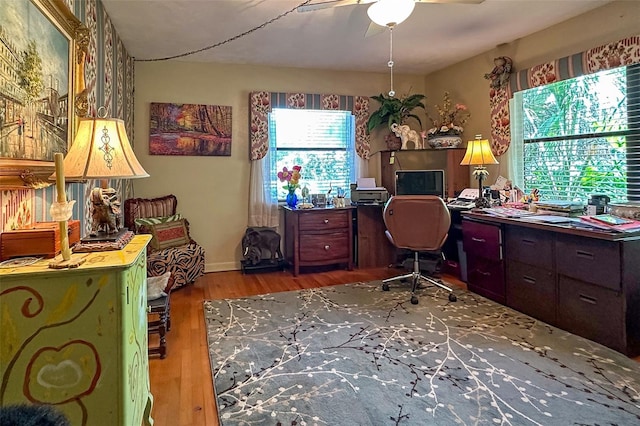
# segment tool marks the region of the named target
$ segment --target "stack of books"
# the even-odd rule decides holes
[[[562,200],[547,200],[545,201],[538,201],[534,202],[537,214],[551,215],[567,217],[577,217],[584,214],[584,205],[578,202]]]
[[[602,215],[588,216],[581,216],[580,220],[587,223],[591,226],[600,229],[618,232],[633,232],[640,231],[640,221],[620,217],[608,214],[600,214]]]

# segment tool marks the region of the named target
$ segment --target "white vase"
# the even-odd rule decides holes
[[[462,142],[461,136],[456,135],[432,135],[434,136],[429,136],[427,141],[429,145],[433,148],[437,149],[448,148],[454,148],[459,146]]]

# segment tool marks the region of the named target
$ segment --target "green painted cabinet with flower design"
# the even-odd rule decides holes
[[[122,250],[86,254],[86,261],[76,269],[49,269],[47,260],[41,260],[33,265],[0,269],[0,407],[20,403],[53,405],[67,417],[72,425],[137,425],[153,423],[150,416],[152,398],[150,391],[147,349],[146,276],[146,248],[151,236],[141,235],[136,237]]]

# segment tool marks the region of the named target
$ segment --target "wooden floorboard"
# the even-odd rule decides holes
[[[314,273],[307,273],[294,277],[287,271],[243,275],[240,271],[209,273],[198,279],[194,284],[177,290],[171,293],[171,329],[167,334],[167,357],[161,360],[157,356],[149,358],[150,370],[151,391],[154,396],[154,407],[152,413],[156,426],[219,426],[209,361],[202,305],[204,300],[244,297],[253,295],[358,282],[368,282],[398,275],[404,271],[392,268],[374,268],[354,271],[336,270]],[[455,287],[466,288],[465,284],[446,274],[444,280]],[[150,344],[158,343],[151,335]]]

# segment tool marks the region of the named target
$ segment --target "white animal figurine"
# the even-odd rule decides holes
[[[407,143],[411,140],[414,144],[414,149],[424,149],[424,142],[420,136],[415,130],[411,130],[408,125],[399,125],[396,123],[391,124],[391,129],[395,135],[401,139],[401,150],[408,150]]]

